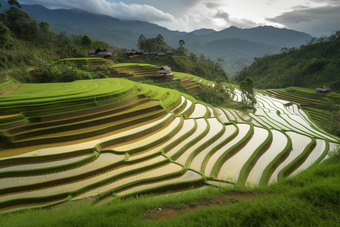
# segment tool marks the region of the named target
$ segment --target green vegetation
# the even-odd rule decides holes
[[[298,48],[283,48],[280,54],[270,55],[259,58],[255,58],[253,63],[249,66],[238,72],[234,79],[239,82],[250,76],[254,81],[254,87],[259,88],[282,88],[292,86],[296,86],[314,88],[325,85],[330,87],[334,91],[340,91],[340,54],[338,50],[340,46],[340,30],[327,37],[322,37],[318,39],[314,38],[308,43]]]
[[[242,102],[244,102],[246,106],[246,108],[249,106],[253,107],[256,102],[255,95],[253,89],[253,80],[249,77],[248,77],[244,80],[240,82],[240,91],[241,89],[243,99]]]
[[[3,226],[9,227],[14,226],[92,226],[96,225],[109,226],[113,225],[118,226],[204,226],[208,225],[257,226],[314,226],[338,226],[340,213],[339,200],[340,187],[338,183],[340,179],[339,171],[340,163],[338,151],[332,158],[317,166],[294,177],[266,187],[244,188],[212,188],[196,191],[190,191],[182,193],[155,197],[151,195],[135,197],[123,200],[115,200],[105,205],[94,206],[84,203],[63,206],[57,209],[48,210],[28,211],[19,214],[1,215],[0,220]],[[186,214],[184,204],[194,207],[200,206],[215,197],[229,195],[225,200],[226,204],[215,205],[208,207],[200,207]],[[162,213],[158,208],[164,211],[168,209],[175,210],[185,214],[158,221],[162,216],[156,213]],[[242,195],[249,195],[247,199],[242,199]],[[147,216],[149,220],[142,220]],[[157,220],[152,221],[153,217]]]

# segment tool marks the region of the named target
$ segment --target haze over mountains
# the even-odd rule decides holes
[[[261,57],[267,54],[274,54],[280,52],[281,47],[297,47],[308,41],[313,37],[308,34],[292,30],[275,28],[270,26],[258,27],[247,29],[240,29],[233,26],[221,31],[216,31],[212,29],[200,29],[189,33],[169,30],[165,28],[151,23],[139,21],[124,21],[111,17],[78,10],[69,10],[61,9],[51,10],[39,5],[26,5],[22,4],[22,10],[32,15],[38,22],[42,21],[46,21],[50,23],[53,30],[57,32],[64,31],[68,34],[86,34],[95,39],[101,39],[114,45],[129,49],[136,48],[138,39],[141,34],[148,38],[155,37],[161,33],[168,45],[175,48],[179,46],[178,42],[182,39],[185,41],[185,46],[189,51],[199,55],[201,53],[213,59],[220,57],[225,59],[225,68],[228,74],[231,76],[253,61],[254,57]],[[9,8],[7,2],[2,1],[0,11],[3,11]]]

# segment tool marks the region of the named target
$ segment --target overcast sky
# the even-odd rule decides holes
[[[268,25],[302,31],[318,37],[322,35],[330,35],[332,31],[340,30],[340,0],[259,0],[257,1],[251,0],[164,0],[60,0],[19,0],[20,3],[31,4],[40,4],[50,8],[75,8],[95,13],[108,15],[123,20],[140,20],[158,24],[172,30],[186,31],[188,32],[202,28],[211,28],[217,30],[221,30],[233,26],[241,28],[247,28],[259,26]]]

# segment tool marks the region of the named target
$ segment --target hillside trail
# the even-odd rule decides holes
[[[252,192],[236,192],[232,194],[220,195],[213,196],[207,199],[203,199],[195,201],[188,203],[181,203],[172,205],[165,207],[158,207],[150,210],[145,213],[143,217],[144,220],[157,221],[157,220],[166,219],[172,218],[183,214],[191,212],[196,209],[203,207],[218,206],[223,206],[238,203],[245,200],[254,199],[260,198],[260,196]]]

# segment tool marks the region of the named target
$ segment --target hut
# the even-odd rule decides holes
[[[171,57],[171,56],[174,57],[175,53],[174,51],[169,51],[168,50],[167,55]]]
[[[161,80],[165,80],[167,81],[172,80],[171,68],[167,66],[164,66],[162,67],[156,72],[160,74]]]
[[[331,90],[328,86],[324,86],[316,88],[316,92],[322,94],[329,94]]]
[[[158,56],[158,52],[157,51],[153,51],[148,53],[150,54],[148,55],[154,56]]]
[[[107,51],[102,51],[97,54],[97,55],[101,57],[108,58],[110,58],[112,55],[113,54]]]
[[[105,48],[105,49],[102,50],[105,51],[106,51],[112,54],[112,55],[116,53],[115,51],[109,48]]]
[[[97,54],[95,50],[90,50],[85,53],[89,56],[87,57],[93,57],[97,56]]]
[[[159,55],[157,56],[162,57],[166,55],[162,52],[161,52],[157,54]]]

